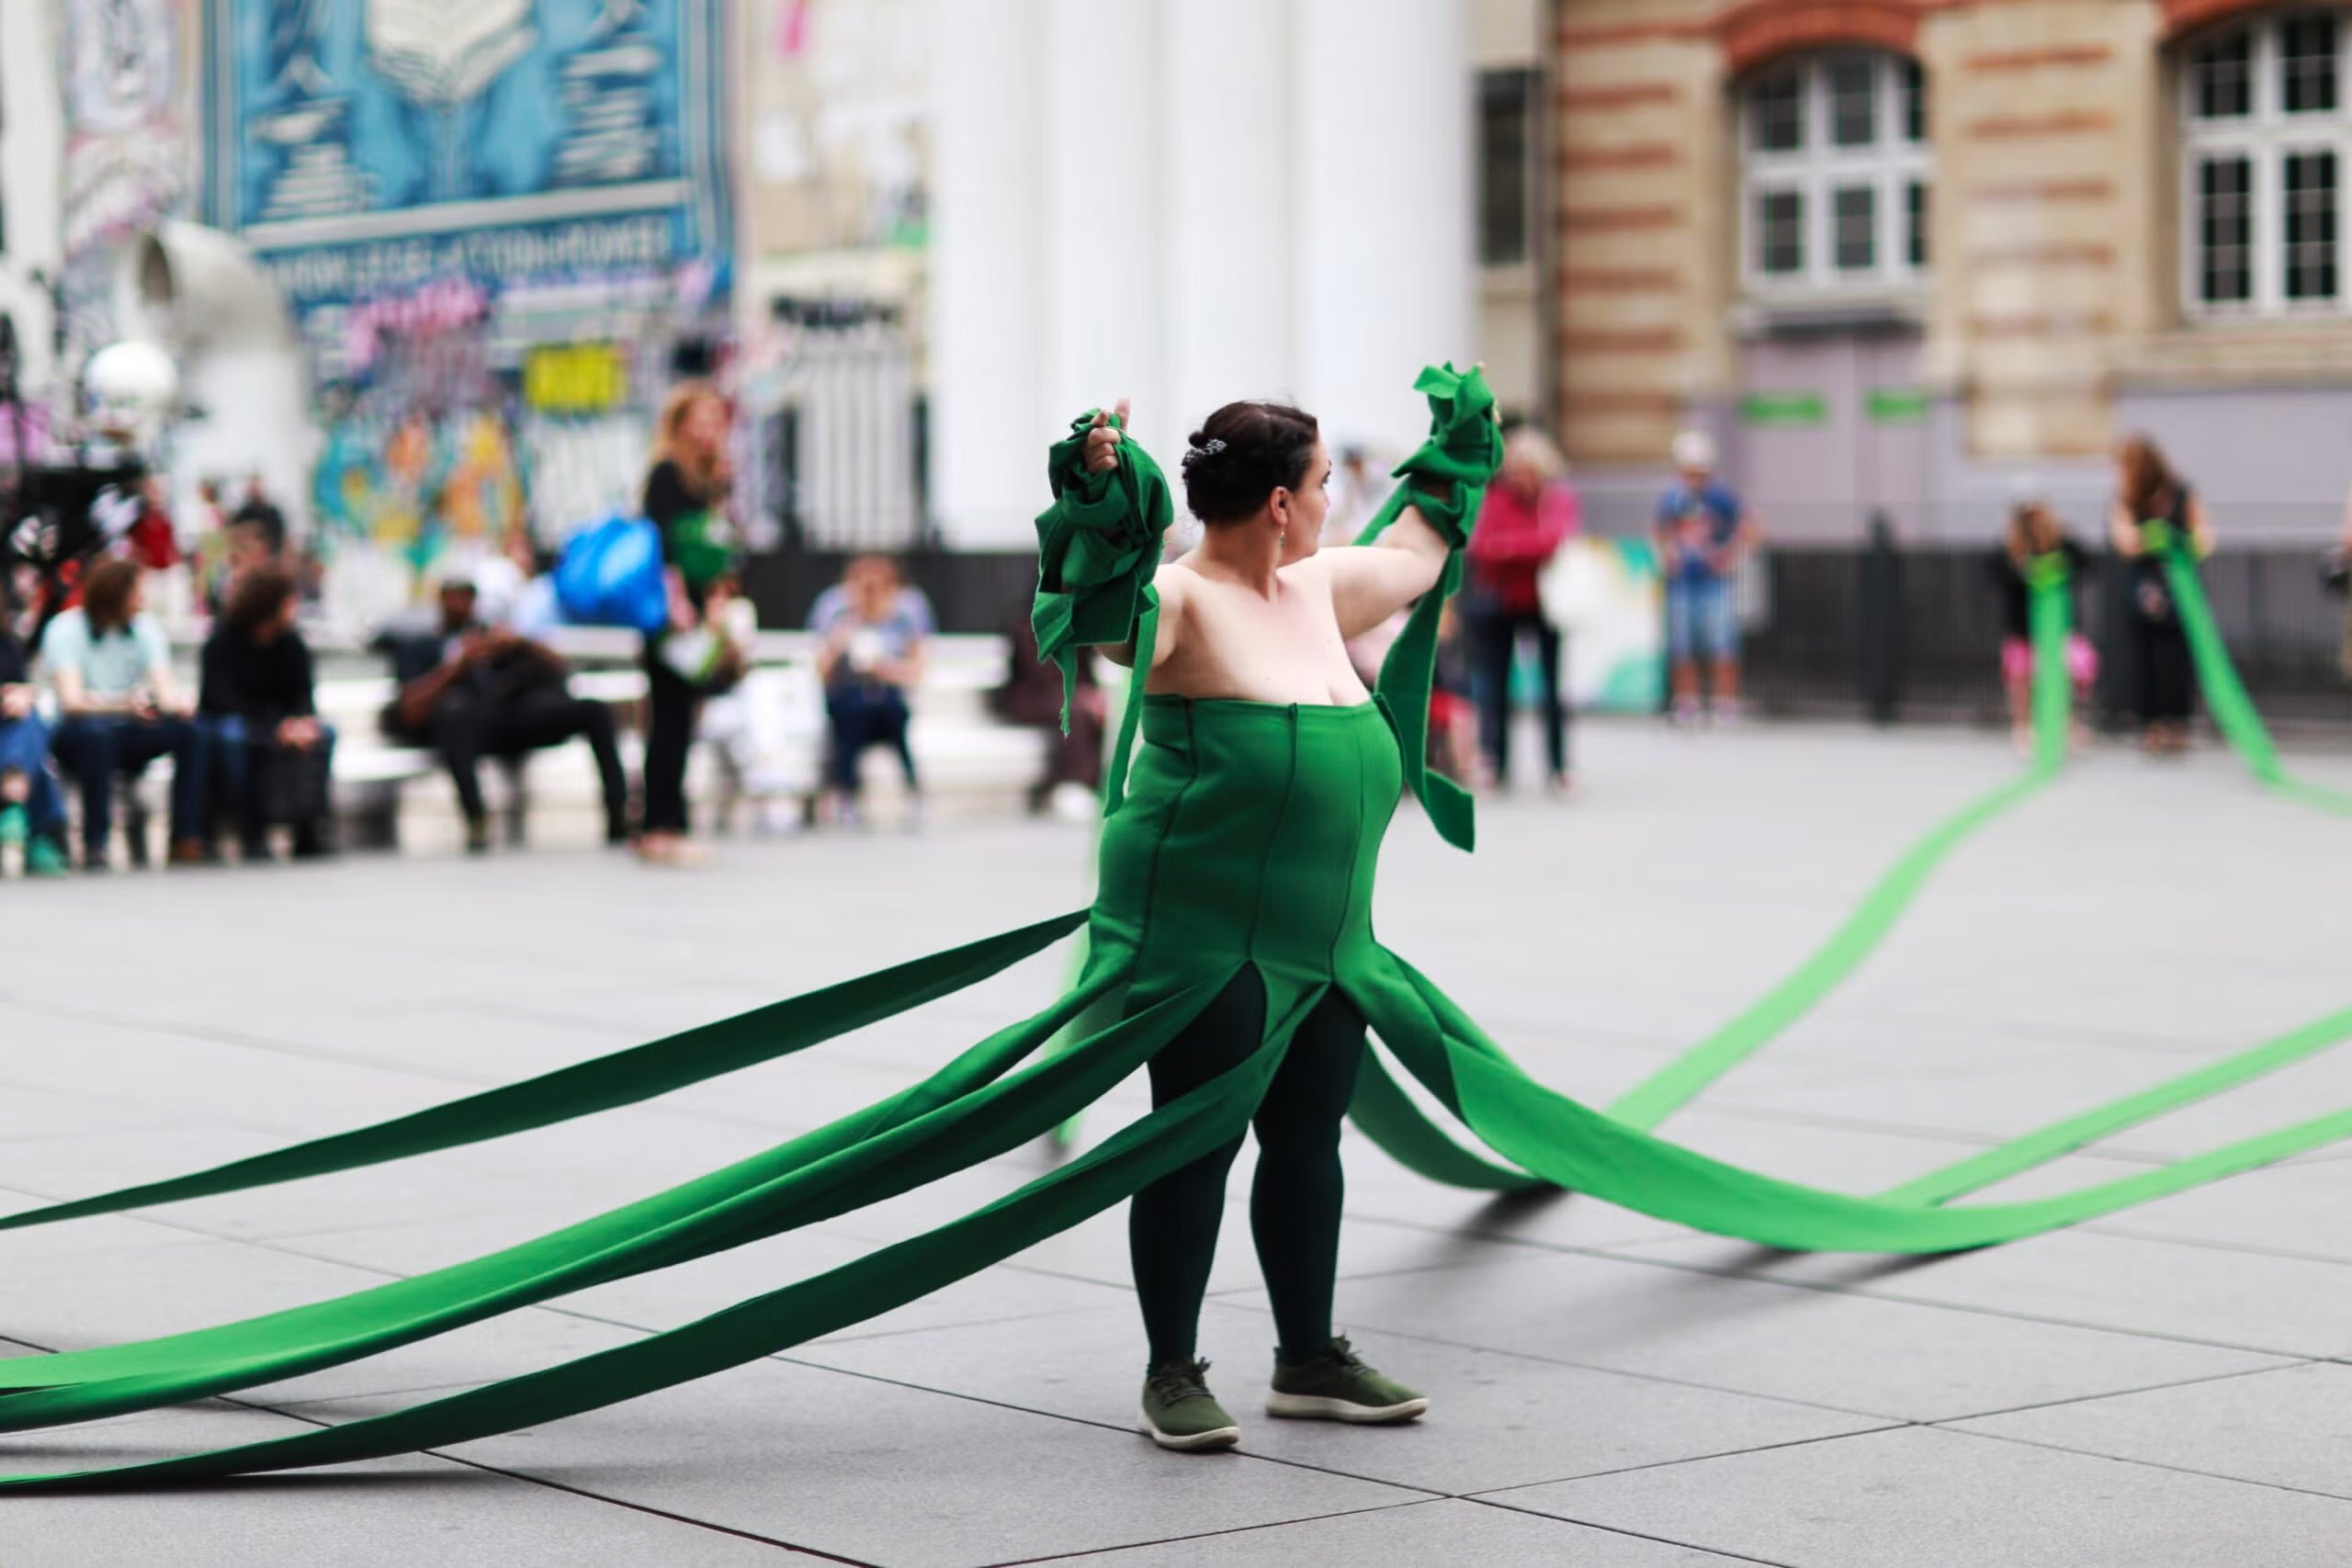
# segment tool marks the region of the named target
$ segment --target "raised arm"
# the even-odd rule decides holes
[[[1329,547],[1312,558],[1329,576],[1335,615],[1342,637],[1352,638],[1378,626],[1430,592],[1441,580],[1452,546],[1413,504],[1408,503],[1373,546]]]

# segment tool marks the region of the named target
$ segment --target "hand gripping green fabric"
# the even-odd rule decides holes
[[[1397,737],[1406,781],[1442,839],[1466,852],[1475,849],[1475,812],[1470,795],[1456,784],[1427,770],[1427,731],[1439,623],[1444,603],[1459,588],[1463,554],[1475,525],[1484,491],[1501,461],[1502,446],[1493,395],[1478,367],[1457,373],[1450,363],[1423,369],[1414,386],[1428,400],[1432,426],[1423,445],[1396,466],[1392,474],[1402,480],[1360,534],[1357,544],[1371,544],[1411,504],[1453,547],[1438,585],[1417,603],[1383,661],[1374,696]]]
[[[2336,815],[2352,815],[2352,795],[2294,777],[2284,766],[2268,732],[2235,669],[2204,592],[2195,554],[2169,523],[2158,519],[2143,525],[2143,538],[2159,560],[2188,640],[2201,690],[2222,735],[2261,784],[2284,797]]]
[[[1130,438],[1118,443],[1116,468],[1098,474],[1086,471],[1084,444],[1101,411],[1090,411],[1071,422],[1070,434],[1050,447],[1046,475],[1055,501],[1035,520],[1039,547],[1039,580],[1031,615],[1041,660],[1056,664],[1064,678],[1062,728],[1067,733],[1079,651],[1082,647],[1122,644],[1134,637],[1139,619],[1157,604],[1149,587],[1159,565],[1162,538],[1173,517],[1168,483],[1154,459]],[[1110,425],[1124,432],[1124,420],[1113,414]]]

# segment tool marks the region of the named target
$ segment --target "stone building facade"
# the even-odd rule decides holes
[[[2334,536],[2352,469],[2352,293],[2341,188],[2352,173],[2352,7],[2268,0],[1556,0],[1548,21],[1552,412],[1603,518],[1636,526],[1673,432],[1708,428],[1781,541],[1828,544],[1856,540],[1874,514],[1922,543],[1984,538],[2025,474],[2084,526],[2096,525],[2111,446],[2129,430],[2153,434],[2200,486],[2229,534],[2285,544]]]

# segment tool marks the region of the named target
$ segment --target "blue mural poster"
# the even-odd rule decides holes
[[[239,233],[265,257],[298,310],[412,288],[435,277],[468,276],[509,285],[662,272],[698,257],[718,262],[729,245],[719,132],[724,92],[720,0],[210,0],[207,207],[214,224]]]

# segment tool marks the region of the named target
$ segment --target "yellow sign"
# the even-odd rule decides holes
[[[628,368],[617,347],[609,344],[579,344],[531,349],[525,363],[524,391],[526,406],[541,412],[602,412],[616,407],[627,398]]]

